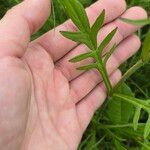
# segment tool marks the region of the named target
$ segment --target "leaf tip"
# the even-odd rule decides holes
[[[77,62],[73,59],[75,58],[73,58],[69,60],[69,62],[73,63]]]
[[[103,9],[101,14],[102,14],[104,17],[106,13],[105,9]]]
[[[84,67],[79,67],[75,69],[79,71],[84,71],[85,70]]]
[[[118,29],[118,27],[116,27],[113,31],[116,33]]]
[[[66,31],[60,31],[58,32],[62,35],[64,35]]]

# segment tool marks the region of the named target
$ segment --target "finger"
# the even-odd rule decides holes
[[[68,80],[70,81],[79,76],[82,72],[75,69],[79,67],[82,66],[83,66],[92,62],[93,62],[93,59],[87,59],[78,63],[71,63],[67,61],[80,54],[84,53],[89,52],[89,49],[84,45],[79,45],[64,57],[61,59],[56,63],[56,67],[61,70]],[[118,44],[124,39],[128,36],[132,34],[140,28],[141,27],[130,25],[129,25],[120,21],[119,18],[111,23],[104,26],[99,33],[98,39],[99,43],[102,41],[107,34],[115,28],[118,27],[118,31],[110,43],[107,47],[105,51],[105,52],[111,48],[114,43]],[[146,11],[139,7],[134,7],[132,8],[131,8],[124,13],[123,16],[124,17],[135,19],[139,19],[144,18],[147,16]]]
[[[50,11],[50,1],[48,0],[36,0],[38,1],[32,0],[26,0],[9,10],[4,17],[0,22],[0,57],[9,55],[10,56],[22,57],[25,51],[25,49],[28,45],[28,43],[30,39],[30,35],[39,29],[43,24],[49,15]]]
[[[78,103],[76,107],[77,107],[77,112],[79,119],[79,120],[81,127],[83,130],[84,131],[87,127],[95,112],[103,103],[107,96],[107,93],[105,87],[103,83],[100,84],[94,88],[94,90],[86,97],[80,102]],[[118,70],[110,77],[111,79],[112,84],[114,85],[120,80],[121,76],[121,72]]]
[[[77,78],[71,81],[70,84],[70,93],[74,102],[77,103],[81,100],[90,92],[101,82],[102,82],[102,79],[98,71],[96,70],[90,70],[81,75]],[[114,53],[110,58],[107,64],[107,68],[108,72],[109,75],[113,73],[120,65],[121,64],[134,54],[137,52],[140,47],[141,43],[139,38],[135,35],[132,35],[125,40],[119,45]]]
[[[73,48],[78,44],[74,42],[65,38],[60,34],[60,31],[75,31],[77,30],[75,26],[70,20],[68,21],[54,29],[47,33],[43,36],[34,42],[37,42],[45,48],[51,55],[54,61],[58,60],[71,50]],[[116,0],[112,2],[112,0],[100,0],[98,1],[88,8],[86,10],[90,20],[90,23],[93,24],[93,23],[101,12],[104,8],[106,12],[105,24],[113,20],[118,17],[125,11],[126,7],[126,5],[125,0]],[[117,6],[117,10],[116,8]],[[58,43],[59,41],[59,45]]]

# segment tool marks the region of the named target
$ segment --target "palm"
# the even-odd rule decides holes
[[[82,130],[79,122],[75,104],[73,101],[73,97],[70,95],[69,82],[60,70],[55,67],[50,55],[46,52],[47,51],[39,46],[36,46],[36,48],[30,49],[25,56],[25,59],[31,70],[32,74],[33,81],[31,84],[33,85],[33,89],[36,89],[32,93],[33,108],[30,106],[30,111],[35,113],[28,117],[33,119],[31,120],[32,124],[29,125],[28,130],[33,132],[25,141],[26,146],[26,141],[30,140],[29,146],[31,146],[31,149],[36,149],[40,146],[41,148],[51,146],[51,142],[47,142],[50,140],[56,140],[57,144],[56,145],[57,147],[60,143],[60,147],[64,146],[69,149],[69,148],[74,149],[79,142],[81,136]],[[41,142],[35,144],[35,139]],[[41,134],[39,137],[39,133]],[[50,139],[55,138],[57,139]],[[35,138],[38,137],[38,139]]]
[[[31,33],[40,27],[46,19],[49,13],[49,0],[38,1],[35,6],[32,1],[24,1],[4,17],[0,24],[0,49],[0,85],[4,85],[0,87],[0,135],[4,135],[0,140],[0,148],[5,149],[30,149],[34,150],[41,149],[76,149],[80,141],[84,131],[87,127],[95,111],[101,106],[107,95],[105,87],[100,76],[95,70],[84,72],[80,72],[75,69],[81,65],[89,63],[94,60],[89,60],[76,64],[72,64],[67,61],[75,55],[89,51],[88,49],[82,45],[78,45],[75,43],[62,37],[59,32],[61,30],[77,30],[70,21],[65,23],[50,31],[38,39],[30,43],[28,42]],[[117,70],[118,66],[137,51],[140,45],[139,39],[135,35],[131,35],[139,28],[125,24],[119,21],[118,17],[124,12],[123,17],[131,17],[137,19],[146,17],[145,11],[142,9],[137,7],[129,9],[125,13],[125,4],[124,0],[117,0],[113,2],[110,0],[105,1],[99,1],[89,8],[87,10],[91,23],[97,18],[97,14],[106,5],[106,17],[105,24],[100,33],[99,42],[104,38],[104,36],[117,26],[119,31],[111,42],[109,46],[117,42],[118,46],[116,51],[109,60],[107,67],[112,84],[116,84],[120,78],[120,72]],[[17,18],[16,21],[10,22],[11,18]],[[132,12],[138,12],[138,16]],[[35,8],[31,8],[32,4]],[[95,14],[93,10],[97,10]]]

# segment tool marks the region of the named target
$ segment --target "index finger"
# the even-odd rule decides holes
[[[75,47],[77,46],[77,43],[74,42],[63,37],[60,33],[60,31],[76,31],[77,29],[73,23],[69,20],[70,21],[67,21],[61,25],[50,31],[35,41],[47,50],[53,59],[55,61],[56,61],[61,58],[67,53]],[[106,13],[105,22],[105,24],[115,19],[121,15],[126,9],[126,4],[125,0],[99,0],[88,8],[86,10],[87,13],[91,24],[93,24],[93,23],[101,12],[105,9]]]

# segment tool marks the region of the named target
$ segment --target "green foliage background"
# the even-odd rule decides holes
[[[132,115],[127,118],[129,111],[131,115],[133,110],[129,104],[125,104],[122,106],[118,103],[111,105],[111,100],[108,105],[104,104],[103,108],[107,109],[99,109],[96,113],[92,121],[83,137],[82,141],[78,149],[85,150],[123,150],[127,149],[132,150],[145,150],[150,149],[150,143],[149,138],[146,140],[144,140],[142,135],[143,133],[143,127],[144,129],[143,123],[145,123],[147,119],[147,114],[143,111],[140,117],[140,121],[138,129],[136,132],[134,131],[131,123]],[[134,95],[139,98],[146,99],[150,99],[150,63],[146,65],[127,80],[127,84],[130,88],[121,89],[125,94],[126,92],[129,94]],[[33,39],[39,36],[52,28],[65,21],[67,18],[63,9],[60,3],[60,0],[53,0],[54,8],[54,12],[39,32],[32,37]],[[0,19],[8,9],[17,4],[17,0],[0,0]],[[150,14],[150,0],[127,0],[128,6],[129,7],[136,5],[141,6],[147,10],[148,14]],[[120,67],[123,73],[134,64],[139,58],[140,52],[139,52]],[[147,33],[149,29],[148,25],[138,32],[138,33],[142,41],[144,38],[146,33]],[[82,4],[86,7],[93,3],[95,0],[80,0]],[[123,114],[124,118],[120,122],[119,113]],[[119,109],[112,113],[114,107]]]

